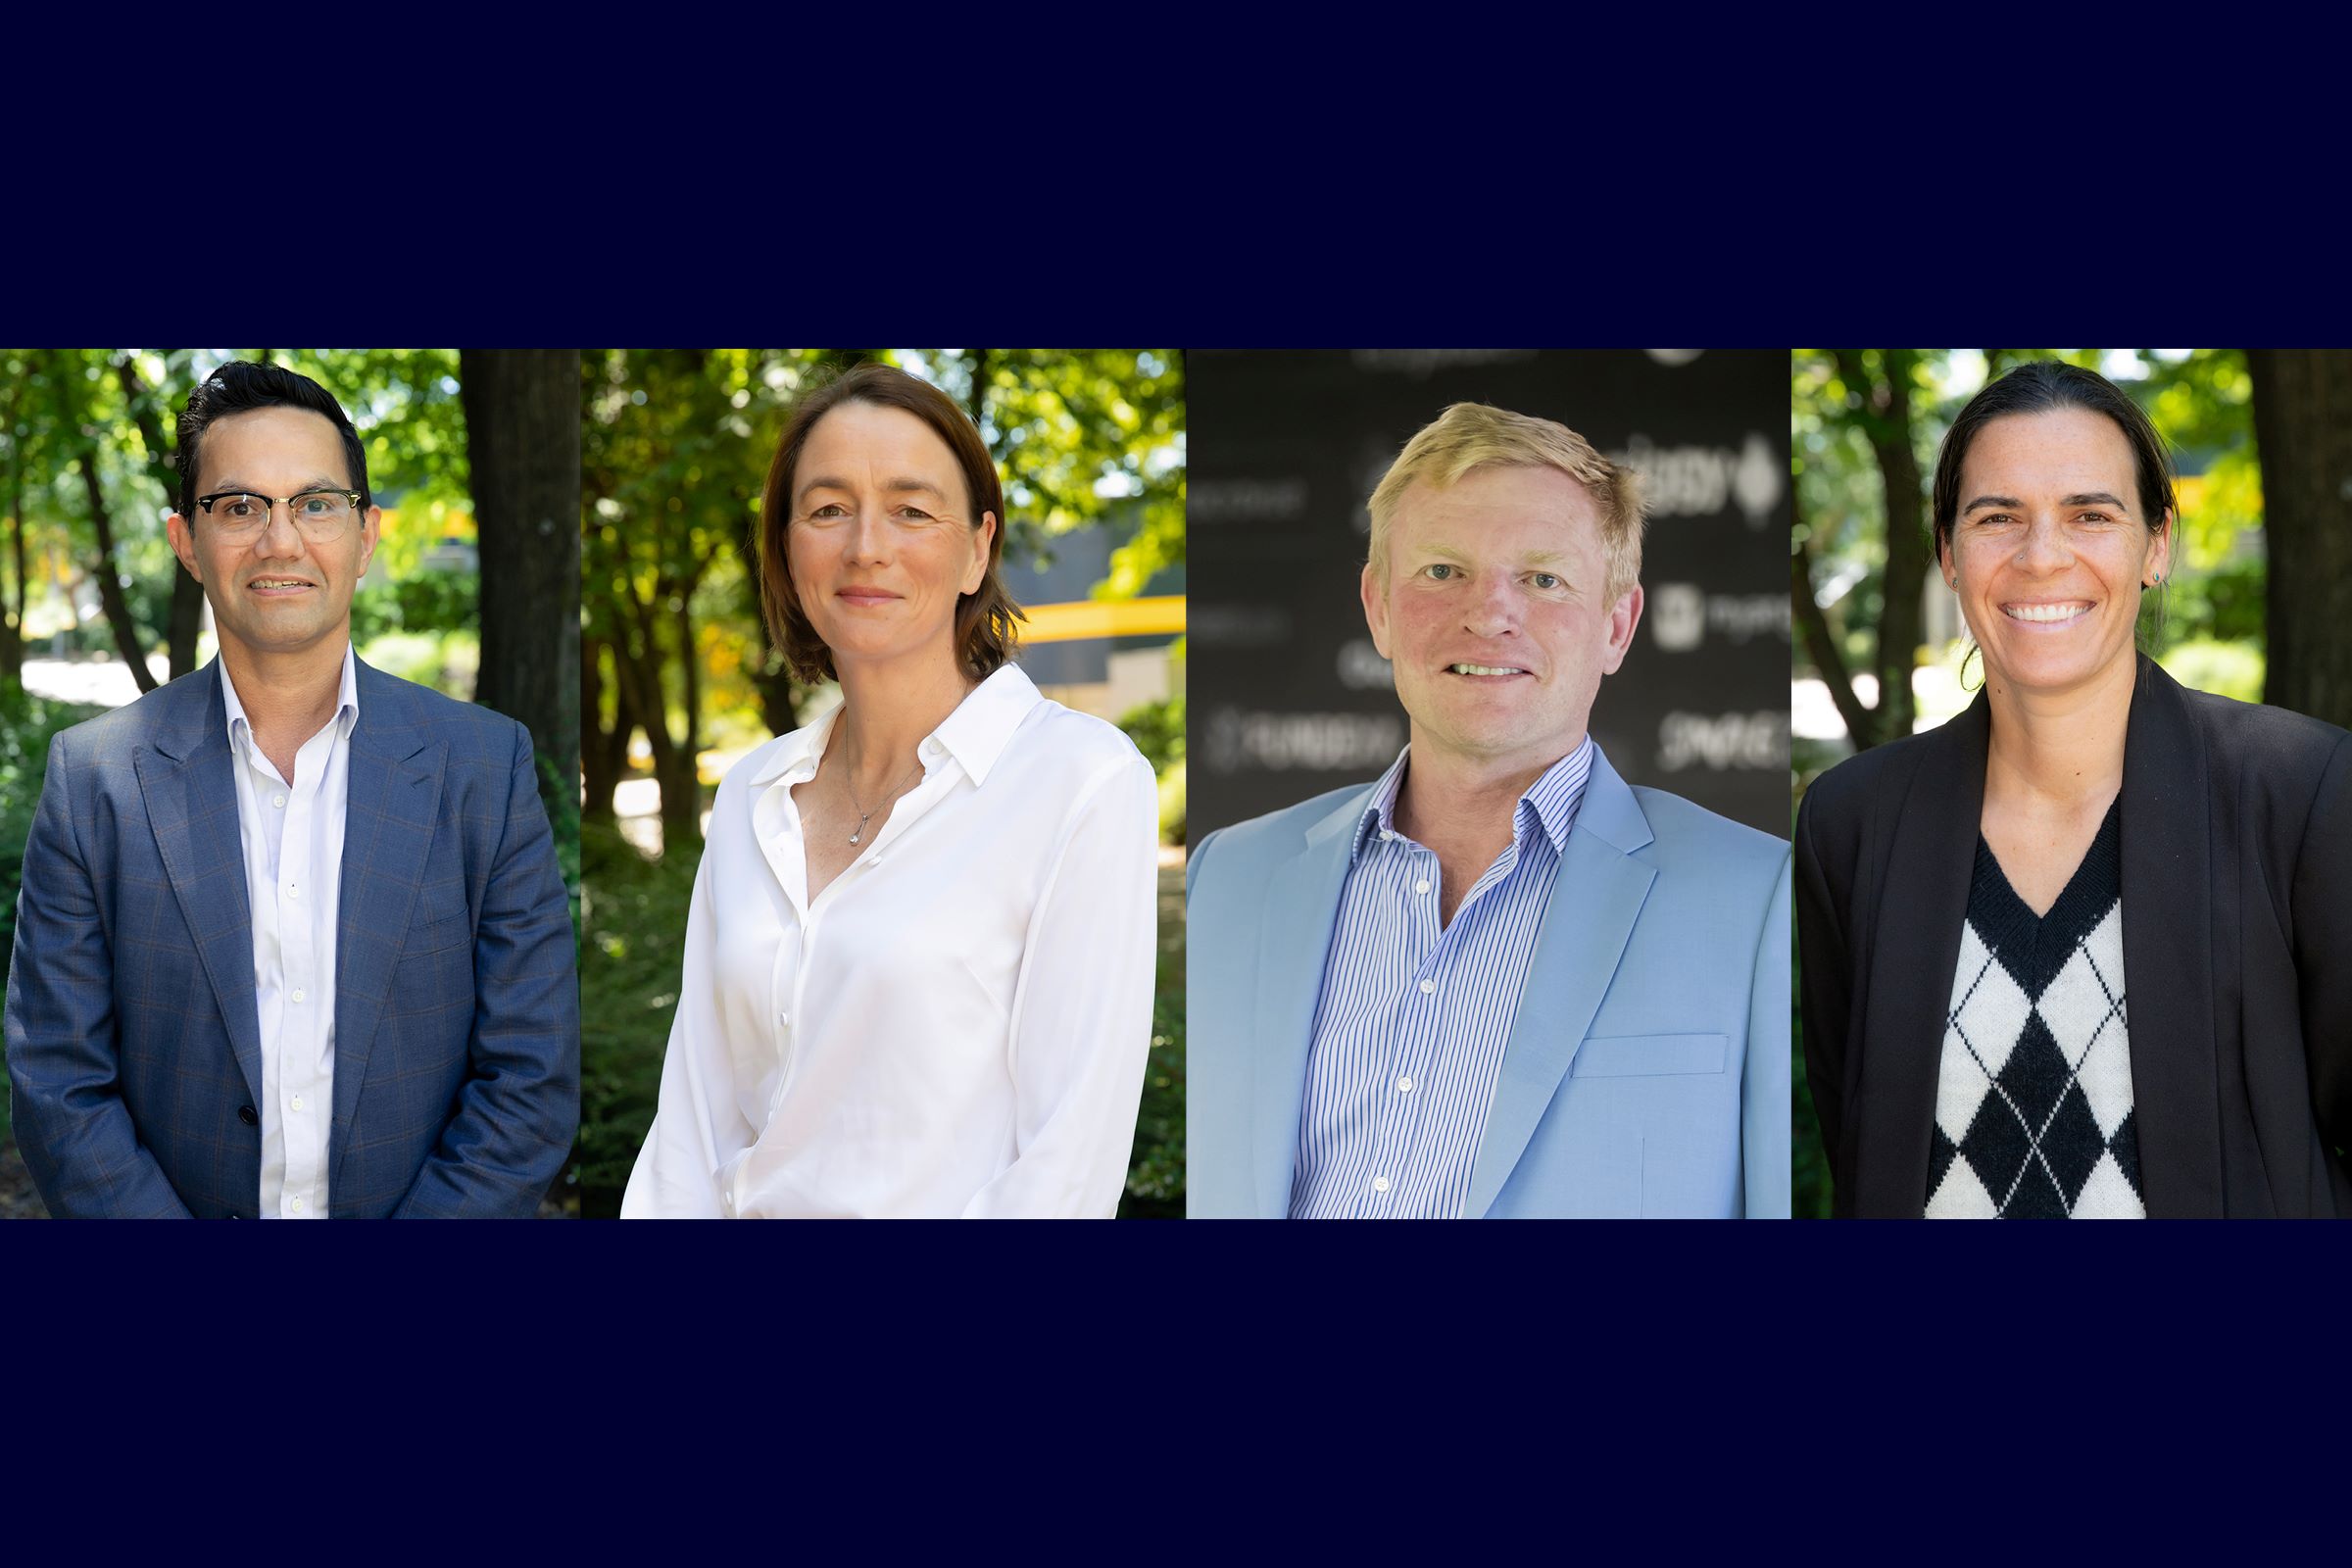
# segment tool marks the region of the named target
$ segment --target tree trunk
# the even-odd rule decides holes
[[[137,625],[123,595],[115,555],[111,514],[107,508],[99,475],[94,436],[84,429],[72,387],[74,368],[58,351],[49,351],[46,358],[61,429],[74,439],[88,443],[79,447],[75,461],[83,478],[96,546],[95,583],[103,612],[121,658],[126,662],[142,695],[156,688],[157,683],[148,668]]]
[[[613,795],[625,752],[626,716],[617,719],[613,730],[606,730],[602,721],[603,681],[600,655],[605,645],[602,639],[583,635],[580,646],[579,682],[582,736],[583,817],[610,823],[615,817]]]
[[[580,639],[581,365],[575,350],[464,350],[461,354],[461,389],[479,551],[480,660],[474,700],[525,723],[542,762],[542,790],[564,797],[546,801],[553,821],[566,816],[580,767]]]
[[[165,435],[156,392],[143,381],[129,354],[116,356],[113,365],[127,409],[142,436],[152,472],[163,491],[167,508],[177,510],[180,485],[175,451]],[[174,571],[167,630],[168,677],[174,680],[195,668],[195,652],[205,601],[201,584],[184,567]],[[165,350],[167,363],[177,350]]]
[[[2253,416],[2259,458],[2268,551],[2266,702],[2352,728],[2352,622],[2341,612],[2344,584],[2352,582],[2352,353],[2340,350],[2247,350]]]
[[[1881,470],[1886,548],[1874,667],[1880,686],[1875,724],[1880,739],[1909,736],[1917,719],[1911,681],[1924,622],[1923,589],[1928,558],[1925,494],[1914,447],[1910,385],[1913,352],[1882,350],[1880,374],[1872,374],[1859,351],[1838,350],[1835,355],[1842,379],[1865,398],[1859,421]]]
[[[1878,714],[1860,701],[1840,647],[1816,597],[1812,576],[1812,557],[1808,546],[1800,540],[1791,551],[1791,605],[1806,649],[1824,681],[1856,750],[1866,750],[1883,738],[1878,726]]]
[[[116,562],[112,525],[100,483],[95,450],[86,450],[77,459],[89,504],[97,548],[95,579],[103,612],[122,659],[127,663],[142,695],[158,687],[147,662],[138,628],[123,593]]]
[[[24,429],[19,417],[23,383],[14,382],[9,391],[7,431],[10,459],[7,515],[10,532],[10,554],[14,569],[14,601],[0,593],[0,678],[21,684],[24,655],[24,618],[27,600],[26,558],[22,511],[24,466],[23,445]]]

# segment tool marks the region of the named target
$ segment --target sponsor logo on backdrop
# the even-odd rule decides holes
[[[1304,514],[1308,499],[1308,483],[1303,477],[1247,477],[1215,479],[1194,479],[1189,483],[1186,498],[1187,525],[1212,525],[1236,521],[1290,520]]]
[[[1695,584],[1664,583],[1649,591],[1643,617],[1657,646],[1673,653],[1697,649],[1711,632],[1717,639],[1739,645],[1766,635],[1785,642],[1790,638],[1790,602],[1785,595],[1707,594]]]
[[[1705,595],[1696,585],[1682,583],[1660,584],[1647,598],[1645,616],[1656,644],[1667,651],[1680,652],[1697,648],[1703,639],[1706,617]]]
[[[1612,461],[1633,466],[1642,473],[1650,516],[1710,516],[1736,506],[1751,529],[1762,528],[1788,488],[1788,462],[1761,434],[1750,431],[1740,448],[1656,444],[1646,434],[1634,433],[1623,450],[1608,454]]]
[[[1204,753],[1211,771],[1229,774],[1251,769],[1270,771],[1326,771],[1386,768],[1405,744],[1405,724],[1401,715],[1336,712],[1267,712],[1223,709],[1209,715]]]
[[[1659,725],[1656,764],[1665,773],[1700,767],[1713,771],[1756,769],[1787,769],[1789,764],[1789,715],[1786,710],[1714,714],[1670,711]]]

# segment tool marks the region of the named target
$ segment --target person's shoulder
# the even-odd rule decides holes
[[[1873,796],[1889,781],[1907,777],[1932,759],[1948,738],[1942,725],[1864,749],[1825,770],[1807,787],[1803,801],[1804,810],[1815,820],[1858,818]]]
[[[2224,755],[2244,759],[2266,768],[2280,767],[2294,769],[2323,767],[2352,734],[2335,724],[2288,709],[2246,702],[2183,686],[2180,693],[2196,724]]]
[[[1654,838],[1665,853],[1699,863],[1735,867],[1749,865],[1777,868],[1789,850],[1786,840],[1716,813],[1679,795],[1649,786],[1631,786]]]
[[[1289,853],[1305,834],[1352,798],[1361,798],[1370,786],[1369,781],[1328,791],[1294,805],[1220,827],[1202,839],[1194,853],[1204,853],[1212,842],[1220,847],[1220,854],[1227,859],[1237,858],[1235,852],[1250,856],[1274,852]]]
[[[503,762],[512,759],[518,747],[529,748],[528,727],[510,715],[479,704],[461,700],[432,688],[392,674],[362,662],[359,666],[361,723],[368,721],[370,701],[392,704],[397,716],[392,722],[407,722],[451,746],[453,756],[464,758],[486,757]]]
[[[136,700],[57,731],[50,740],[51,748],[77,767],[128,762],[135,749],[152,741],[157,735],[198,719],[211,697],[216,676],[209,664],[140,695]]]
[[[1084,777],[1094,777],[1131,763],[1150,771],[1150,764],[1127,732],[1115,724],[1043,696],[1016,733],[1016,742],[1032,759],[1067,768]]]

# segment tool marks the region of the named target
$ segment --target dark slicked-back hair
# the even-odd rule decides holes
[[[904,411],[923,421],[951,450],[968,490],[974,528],[984,512],[997,517],[985,574],[977,591],[959,596],[954,634],[959,665],[973,679],[984,679],[1007,662],[1016,644],[1015,621],[1022,613],[1003,583],[1000,567],[1006,522],[1000,477],[978,428],[949,395],[917,377],[883,364],[858,365],[800,399],[770,466],[764,489],[758,536],[762,607],[769,633],[795,676],[808,683],[837,677],[832,655],[802,609],[791,573],[787,545],[798,461],[814,427],[826,414],[847,403],[859,403]]]
[[[314,380],[282,368],[259,362],[232,362],[220,368],[191,394],[176,425],[179,487],[178,510],[182,516],[194,517],[202,442],[209,427],[220,418],[269,407],[291,407],[315,413],[329,420],[339,432],[349,472],[349,486],[362,494],[362,509],[373,505],[364,447],[352,422],[336,399]]]
[[[2035,361],[2016,368],[1986,385],[1966,404],[1949,428],[1939,453],[1933,492],[1934,540],[1939,556],[1951,539],[1960,501],[1961,468],[1968,449],[1986,424],[2001,417],[2076,409],[2102,415],[2117,423],[2132,452],[2138,500],[2146,528],[2158,531],[2168,511],[2178,516],[2173,462],[2166,441],[2140,407],[2103,375],[2059,361]]]

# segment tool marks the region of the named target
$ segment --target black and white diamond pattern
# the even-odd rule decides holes
[[[1988,848],[1981,844],[1941,1053],[1926,1208],[1928,1218],[2145,1217],[2139,1185],[2124,992],[2118,812],[2112,809],[2082,866],[2047,915],[2036,917],[2010,889]]]

